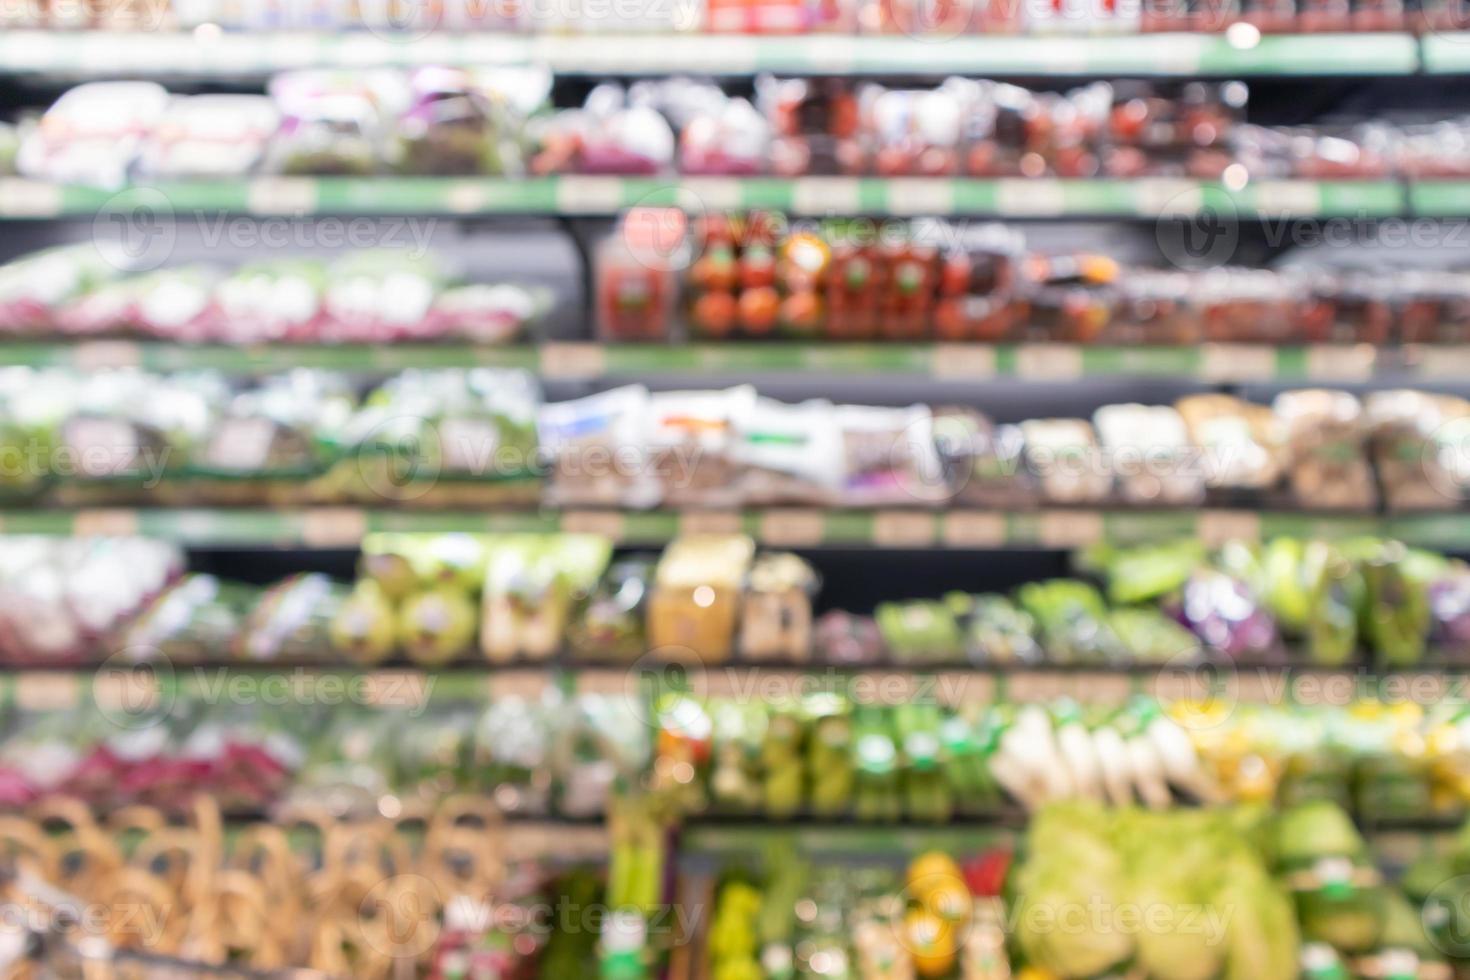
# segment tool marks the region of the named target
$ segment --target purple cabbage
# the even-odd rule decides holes
[[[1458,659],[1470,658],[1470,570],[1456,569],[1430,583],[1427,592],[1431,615],[1430,646],[1442,656]]]
[[[1203,644],[1234,659],[1265,659],[1280,651],[1279,635],[1275,621],[1241,580],[1216,570],[1202,569],[1194,572],[1184,584],[1173,612],[1179,622],[1193,631]]]

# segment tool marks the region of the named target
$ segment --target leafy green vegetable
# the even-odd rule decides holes
[[[1253,809],[1173,811],[1110,810],[1081,802],[1046,807],[1033,821],[1027,840],[1028,859],[1011,878],[1017,908],[1016,942],[1028,961],[1068,980],[1092,977],[1130,961],[1145,975],[1160,980],[1210,980],[1218,975],[1236,980],[1296,980],[1299,939],[1290,898],[1271,878],[1259,847],[1262,813]],[[1137,910],[1142,920],[1130,923],[1123,910]],[[1101,911],[1078,917],[1076,909]]]

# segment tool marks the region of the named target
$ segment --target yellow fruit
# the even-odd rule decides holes
[[[904,922],[904,941],[911,954],[914,966],[919,975],[925,977],[940,977],[952,970],[956,957],[956,943],[953,928],[941,918],[921,908],[915,908],[906,915]]]
[[[926,896],[918,893],[919,888],[932,889],[950,880],[963,883],[963,877],[957,864],[949,855],[941,852],[932,851],[916,857],[907,870],[907,884],[914,897],[921,900]]]

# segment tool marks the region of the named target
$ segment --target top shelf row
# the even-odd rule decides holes
[[[1419,37],[1405,33],[1265,35],[1243,23],[1222,34],[1148,34],[1132,36],[966,36],[947,38],[821,35],[771,36],[686,34],[660,35],[520,35],[437,32],[423,36],[373,32],[301,32],[229,33],[200,27],[192,32],[86,32],[11,30],[0,33],[0,74],[66,77],[238,78],[308,67],[353,68],[393,66],[545,64],[561,75],[664,75],[683,72],[736,77],[764,72],[825,75],[1140,76],[1381,76],[1470,73],[1470,32],[1438,32]]]

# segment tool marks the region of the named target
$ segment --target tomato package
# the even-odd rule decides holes
[[[685,238],[686,218],[677,210],[639,208],[629,212],[619,223],[614,234],[597,245],[595,264],[595,289],[598,337],[612,341],[663,340],[669,336],[676,296],[674,272],[680,250],[687,247]]]
[[[850,82],[836,78],[804,79],[780,79],[764,76],[757,80],[757,105],[770,122],[773,135],[771,150],[771,169],[776,175],[791,176],[806,174],[854,174],[866,172],[869,164],[869,151],[860,138],[860,112],[857,97]]]
[[[1027,262],[1025,285],[1028,315],[1023,326],[1023,334],[1027,339],[1084,343],[1094,341],[1105,331],[1112,319],[1118,302],[1119,267],[1114,260],[1097,254],[1074,254],[1070,255],[1034,256]]]

